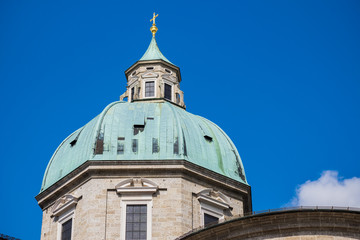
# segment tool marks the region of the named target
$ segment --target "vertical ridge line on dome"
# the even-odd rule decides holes
[[[111,109],[113,111],[111,107],[110,107],[107,112],[106,117],[111,117],[111,121],[110,121],[109,125],[104,126],[104,144],[103,158],[106,159],[110,159],[112,154],[114,154],[113,147],[111,147],[116,145],[111,144],[114,142],[112,142],[114,138],[113,137],[114,132],[112,131],[114,123],[114,120],[116,115],[113,113],[111,113]],[[106,134],[105,133],[106,132],[110,132],[109,136]],[[106,130],[105,128],[106,126]]]
[[[196,147],[190,152],[196,151],[196,155],[198,155],[202,156],[207,159],[209,159],[208,153],[205,149],[204,151],[204,145],[202,144],[204,139],[201,138],[202,134],[199,127],[199,121],[196,117],[196,115],[190,114],[193,116],[190,118],[184,118],[192,125],[194,132],[195,130],[197,134],[195,135],[197,138],[195,141],[194,136],[189,137],[189,141],[193,141],[192,142]],[[209,161],[206,161],[206,166],[210,166]],[[191,158],[189,158],[198,163],[198,160],[196,160]]]
[[[187,153],[186,146],[185,143],[186,145],[185,135],[182,126],[187,125],[182,123],[182,121],[187,118],[184,118],[182,112],[186,110],[175,108],[171,105],[171,109],[176,117],[177,126],[178,134],[179,139],[178,140],[179,155],[181,155],[187,160],[191,159]],[[182,145],[182,148],[180,148],[180,145]],[[182,149],[182,151],[179,150]],[[171,103],[166,103],[169,104]],[[186,155],[185,153],[186,151]]]
[[[215,135],[212,130],[208,125],[206,121],[203,120],[203,118],[200,118],[206,126],[211,131],[213,136],[214,136],[213,141],[215,146],[215,150],[218,158],[218,162],[217,163],[218,167],[222,170],[222,173],[226,175],[226,172],[224,168],[223,158],[223,154],[221,148],[219,144],[219,140],[218,136]]]
[[[40,191],[41,192],[46,183],[46,180],[49,169],[54,159],[55,155],[56,155],[63,144],[70,138],[78,131],[81,129],[83,129],[85,126],[82,127],[76,130],[63,140],[57,148],[50,159],[50,160],[46,168],[45,173],[43,179],[42,185]]]
[[[242,162],[241,158],[236,147],[232,141],[229,137],[217,124],[213,123],[217,128],[220,132],[222,132],[228,142],[232,148],[232,149],[237,156],[239,156],[240,159],[236,159],[237,161],[240,165],[242,169],[242,173],[244,176],[245,180],[243,182],[248,185],[245,170],[245,169]],[[203,117],[199,116],[200,117],[207,121],[212,122],[207,119]]]
[[[177,155],[183,155],[184,158],[188,158],[188,157],[184,155],[184,151],[182,151],[182,154],[180,154],[179,147],[181,145],[179,144],[184,142],[183,139],[184,138],[183,133],[181,130],[181,122],[179,116],[180,114],[176,111],[179,110],[175,108],[171,105],[170,104],[170,109],[171,111],[175,117],[173,118],[176,123],[175,127],[173,129],[173,142],[175,139],[175,135],[178,137],[178,153]],[[172,151],[174,155],[174,146],[172,146]],[[175,129],[177,130],[177,134],[175,134],[174,134]],[[180,140],[180,136],[181,134],[181,138]],[[171,103],[166,103],[169,104]]]

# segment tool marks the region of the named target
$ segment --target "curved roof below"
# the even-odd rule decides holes
[[[110,104],[96,117],[84,126],[73,133],[62,142],[53,155],[48,165],[44,175],[40,193],[87,161],[96,160],[176,160],[183,159],[243,183],[247,184],[244,169],[239,155],[234,145],[228,136],[215,124],[204,118],[190,113],[168,102],[135,102],[131,103],[120,101]]]

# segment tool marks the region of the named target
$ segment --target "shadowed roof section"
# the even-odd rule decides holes
[[[217,125],[202,117],[194,115],[175,105],[168,102],[135,102],[131,103],[118,101],[110,104],[96,117],[83,127],[73,133],[62,142],[51,158],[44,175],[41,192],[48,188],[87,161],[148,160],[185,160],[240,182],[247,184],[245,173],[241,160],[236,148],[230,139]]]
[[[140,60],[139,61],[157,60],[162,60],[172,64],[160,51],[156,41],[155,37],[152,37],[152,39],[149,46],[147,50]]]

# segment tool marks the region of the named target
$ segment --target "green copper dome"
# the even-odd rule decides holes
[[[239,155],[234,145],[228,136],[216,125],[207,119],[190,113],[168,102],[135,102],[131,103],[119,101],[110,104],[96,117],[83,127],[74,132],[62,142],[53,155],[46,169],[41,189],[43,191],[87,161],[116,160],[178,160],[183,159],[243,183],[247,184],[244,169]]]

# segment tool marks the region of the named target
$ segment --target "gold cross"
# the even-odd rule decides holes
[[[155,15],[155,11],[153,14],[153,18],[149,20],[151,21],[149,22],[153,21],[153,25],[155,25],[155,18],[158,17],[158,14]]]

